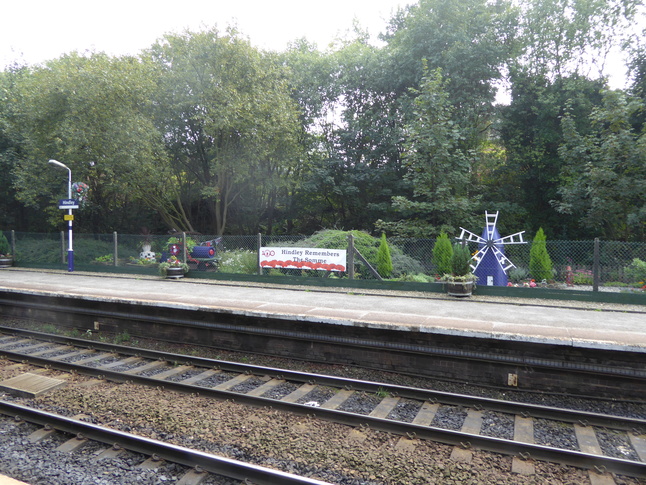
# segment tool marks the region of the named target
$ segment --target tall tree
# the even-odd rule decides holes
[[[207,31],[166,36],[149,50],[148,54],[163,72],[160,87],[159,129],[164,132],[174,167],[175,177],[182,189],[182,198],[177,200],[178,208],[188,215],[185,226],[177,229],[192,229],[198,220],[200,231],[221,234],[226,230],[230,214],[235,213],[237,229],[256,230],[242,220],[264,212],[275,202],[273,190],[282,185],[298,156],[298,110],[289,93],[286,74],[275,58],[258,51],[232,29],[225,36],[213,29]]]
[[[470,195],[471,161],[479,155],[469,141],[468,130],[454,121],[453,108],[449,103],[449,96],[445,89],[446,84],[439,69],[424,78],[420,90],[413,90],[415,97],[415,119],[406,127],[407,137],[404,165],[407,169],[406,176],[413,188],[413,197],[409,199],[401,196],[393,197],[393,206],[406,217],[393,223],[381,222],[379,226],[402,235],[427,237],[437,235],[442,232],[454,233],[461,224],[470,224],[478,198]]]
[[[161,136],[153,125],[149,111],[150,97],[155,87],[150,65],[132,57],[112,58],[104,54],[94,54],[88,57],[72,53],[23,74],[16,86],[16,114],[12,119],[13,128],[21,138],[21,151],[13,169],[17,198],[28,207],[48,210],[53,224],[60,212],[51,201],[66,193],[65,177],[47,166],[47,159],[57,159],[70,167],[75,181],[82,181],[89,184],[92,196],[79,221],[79,229],[97,232],[106,232],[136,225],[139,215],[138,208],[149,203],[149,197],[162,190],[165,161]],[[34,175],[39,174],[39,183],[34,183]]]
[[[644,241],[646,236],[646,135],[642,132],[636,132],[631,123],[632,116],[646,107],[642,99],[629,97],[619,91],[606,91],[602,105],[592,111],[592,133],[582,134],[577,129],[574,116],[568,113],[563,119],[564,143],[559,152],[565,163],[562,173],[562,184],[558,191],[560,197],[554,204],[559,212],[576,216],[589,234],[610,239]]]

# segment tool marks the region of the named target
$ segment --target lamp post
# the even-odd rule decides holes
[[[74,269],[73,237],[73,215],[72,210],[70,207],[68,210],[68,271],[73,273]],[[48,163],[68,170],[68,200],[72,200],[72,178],[71,169],[64,164],[54,159],[50,159]]]

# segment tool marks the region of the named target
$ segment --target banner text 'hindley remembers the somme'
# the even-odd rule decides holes
[[[260,247],[260,266],[263,268],[275,268],[306,269],[328,271],[337,271],[341,272],[346,271],[346,266],[347,250],[312,248],[276,247]]]

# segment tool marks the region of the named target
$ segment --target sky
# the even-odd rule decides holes
[[[15,62],[34,65],[73,51],[105,52],[111,55],[137,54],[168,32],[196,31],[215,26],[222,32],[232,24],[257,47],[282,52],[291,41],[305,37],[323,50],[337,37],[352,29],[354,19],[375,38],[384,30],[387,22],[399,6],[404,7],[415,0],[328,0],[317,2],[310,0],[194,0],[185,2],[165,0],[112,0],[108,2],[81,0],[13,0],[5,2],[0,11],[0,69]]]

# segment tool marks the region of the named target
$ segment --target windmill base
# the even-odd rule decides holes
[[[446,285],[447,293],[449,296],[462,297],[471,296],[472,294],[474,281],[466,281],[464,282],[447,282]]]

